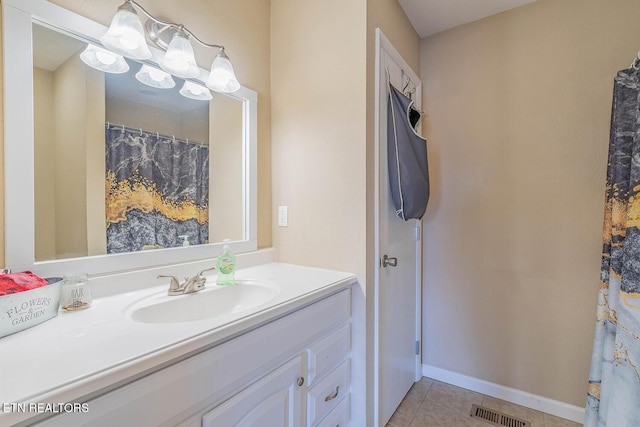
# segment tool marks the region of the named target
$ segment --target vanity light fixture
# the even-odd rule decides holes
[[[129,70],[129,66],[122,56],[100,47],[90,44],[88,44],[84,51],[80,55],[81,60],[86,64],[100,71],[111,73],[124,73]]]
[[[213,62],[207,84],[210,89],[225,93],[237,91],[240,86],[228,57],[225,52],[225,48],[221,45],[205,43],[182,25],[163,21],[153,16],[134,0],[125,0],[114,17],[107,32],[100,40],[106,48],[126,57],[139,60],[149,59],[152,55],[145,41],[143,26],[137,14],[136,9],[149,18],[145,26],[150,40],[161,49],[167,51],[160,61],[160,66],[166,71],[178,77],[187,78],[197,77],[199,73],[190,40],[194,40],[205,47],[220,49]]]
[[[184,86],[180,89],[179,93],[184,96],[196,100],[207,101],[213,99],[211,92],[205,87],[201,85],[194,83],[190,81],[185,81]]]
[[[175,82],[171,76],[171,75],[161,70],[145,64],[143,64],[140,70],[135,75],[136,79],[142,83],[149,86],[161,89],[169,89],[175,87]]]

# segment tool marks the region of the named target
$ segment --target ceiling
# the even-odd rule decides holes
[[[412,24],[414,28],[421,38],[467,23],[486,17],[535,1],[536,0],[398,0]]]

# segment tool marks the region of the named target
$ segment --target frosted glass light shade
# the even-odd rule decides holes
[[[216,57],[213,62],[209,77],[206,83],[209,88],[217,92],[228,93],[236,91],[241,87],[235,75],[232,65],[224,51],[225,50],[221,50]]]
[[[184,96],[196,100],[207,101],[212,99],[212,94],[207,88],[203,86],[189,81],[185,81],[184,86],[180,89],[179,93]]]
[[[85,50],[80,55],[80,57],[83,62],[91,67],[104,72],[111,73],[124,73],[129,70],[129,66],[122,56],[100,47],[90,44],[88,44]]]
[[[171,76],[167,73],[163,71],[153,67],[144,64],[139,71],[135,74],[136,79],[142,83],[149,86],[161,89],[167,89],[175,87],[175,82]]]
[[[149,59],[152,55],[146,43],[143,28],[136,12],[128,2],[119,7],[117,12],[114,16],[106,34],[99,39],[105,47],[114,52],[133,59],[142,60]]]
[[[165,54],[160,62],[160,66],[166,71],[178,77],[185,78],[192,78],[198,76],[200,72],[195,60],[194,52],[187,35],[180,27],[173,36]]]

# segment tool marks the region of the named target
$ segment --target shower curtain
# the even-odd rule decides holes
[[[146,249],[182,246],[186,238],[191,246],[208,242],[209,147],[203,145],[183,142],[155,134],[120,129],[107,126],[106,135],[106,189],[107,253],[131,252]]]
[[[636,68],[619,71],[615,79],[609,150],[603,236],[603,252],[601,268],[601,281],[598,300],[596,329],[587,398],[585,427],[608,427],[640,426],[640,78],[640,73]]]

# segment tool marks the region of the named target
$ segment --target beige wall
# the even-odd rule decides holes
[[[87,254],[87,229],[77,224],[86,224],[86,170],[85,166],[86,148],[84,143],[86,111],[86,87],[82,70],[82,63],[79,64],[71,58],[59,67],[54,73],[54,107],[53,112],[55,119],[54,133],[55,149],[54,157],[56,165],[61,166],[55,168],[55,227],[57,234],[56,253],[61,257],[83,256]]]
[[[84,190],[86,197],[87,235],[87,255],[101,255],[106,253],[107,244],[105,211],[106,213],[105,177],[106,163],[104,142],[105,138],[104,120],[105,114],[105,85],[104,74],[87,66],[81,62],[78,54],[74,57],[84,76],[86,87],[86,121],[84,143],[86,150],[86,180]]]
[[[317,0],[273,0],[271,4],[272,103],[272,137],[273,215],[281,204],[289,207],[289,227],[280,227],[274,222],[273,241],[281,260],[298,264],[319,266],[354,272],[364,278],[365,266],[365,164],[366,42],[365,1]]]
[[[209,241],[214,242],[219,242],[225,239],[234,240],[241,240],[243,236],[242,216],[237,213],[242,212],[243,200],[243,180],[238,178],[242,177],[243,153],[242,141],[243,127],[242,113],[243,107],[242,102],[227,96],[216,96],[211,104],[209,121],[210,157],[209,217],[210,231]]]
[[[613,77],[618,69],[627,68],[640,46],[640,8],[635,0],[543,0],[427,38],[421,43],[424,104],[433,195],[425,217],[425,255],[423,363],[580,406],[584,405],[593,335],[600,263],[602,215]]]
[[[178,138],[183,138],[182,127],[182,122],[180,116],[174,112],[165,109],[148,106],[141,108],[139,104],[120,99],[113,99],[110,97],[106,97],[106,114],[104,120],[114,124],[136,127],[140,127],[144,130],[156,132],[165,135],[174,135]],[[187,135],[191,139],[195,139],[191,136]]]
[[[39,260],[54,259],[56,255],[55,230],[55,176],[56,162],[51,160],[55,158],[55,146],[52,142],[52,137],[55,133],[54,101],[54,72],[34,67],[34,164],[35,172],[34,177],[35,193],[34,197],[35,209],[35,258]]]
[[[209,141],[209,131],[210,109],[209,103],[203,102],[203,106],[193,110],[187,111],[181,114],[181,135],[187,135],[190,141],[197,141],[208,145]],[[242,110],[238,113],[239,121],[242,117]],[[223,98],[227,98],[226,96],[222,96]],[[242,141],[240,137],[239,141]]]
[[[206,42],[224,44],[241,84],[258,92],[258,247],[268,247],[272,245],[271,210],[271,162],[270,99],[270,2],[266,0],[207,0],[183,0],[178,2],[171,0],[141,0],[140,4],[159,18],[183,23],[200,38]],[[108,26],[117,8],[123,2],[120,0],[107,0],[98,2],[81,0],[50,0],[52,2]],[[209,69],[217,51],[193,45],[199,65],[205,69]]]
[[[55,159],[55,224],[56,258],[63,258],[106,253],[106,243],[104,214],[105,210],[104,192],[95,192],[95,188],[104,189],[104,104],[104,79],[102,73],[86,67],[80,60],[78,55],[74,55],[54,71],[53,84],[53,103]],[[86,227],[77,225],[86,223]]]
[[[361,292],[353,292],[353,344],[356,354],[365,355],[365,332],[363,327],[366,279],[366,95],[366,0],[353,1],[331,0],[271,0],[272,124],[273,242],[278,251],[280,261],[354,272],[359,279]],[[352,359],[353,384],[350,416],[362,419],[366,410],[365,359],[360,357]],[[276,210],[281,204],[289,208],[289,227],[277,227]]]
[[[122,99],[117,99],[107,96],[105,101],[106,107],[106,121],[115,124],[128,126],[142,129],[146,131],[157,132],[161,135],[174,136],[180,139],[187,138],[191,141],[203,142],[208,144],[209,138],[209,109],[207,103],[203,103],[203,107],[180,113],[146,104],[142,109],[139,103],[132,102]]]

